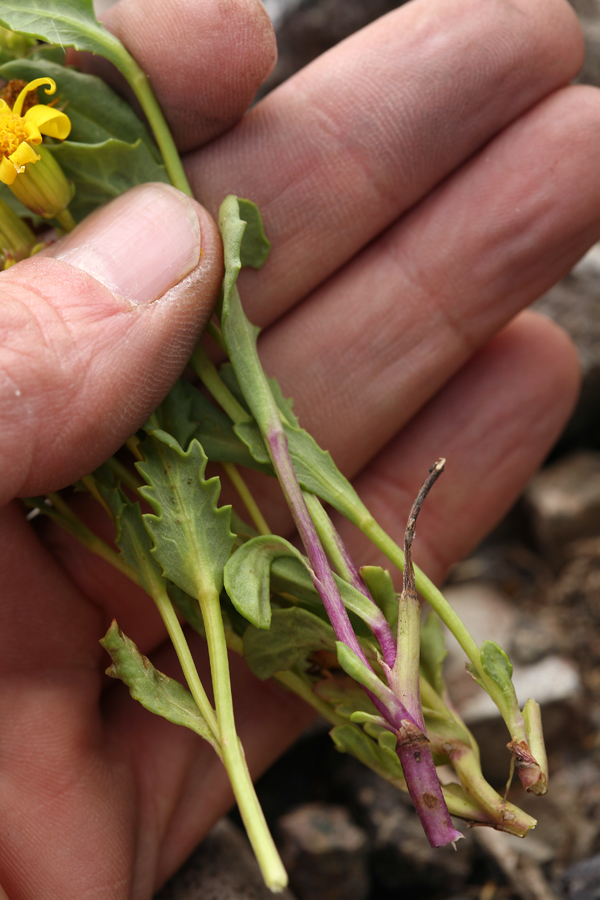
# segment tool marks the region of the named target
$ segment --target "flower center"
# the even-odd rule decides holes
[[[0,154],[7,157],[16,151],[20,144],[28,139],[28,135],[22,118],[18,115],[11,113],[6,113],[0,117]]]

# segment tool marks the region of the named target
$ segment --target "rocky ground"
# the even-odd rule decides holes
[[[290,871],[293,891],[286,900],[389,900],[404,896],[450,900],[595,900],[600,895],[600,247],[596,246],[566,278],[536,305],[567,327],[579,347],[585,379],[579,407],[545,467],[532,481],[512,512],[475,554],[453,569],[446,594],[479,640],[491,635],[508,650],[515,665],[515,682],[519,696],[535,695],[542,705],[551,771],[551,792],[545,799],[514,796],[539,822],[534,834],[524,841],[482,828],[468,831],[456,850],[431,851],[405,798],[349,758],[337,755],[323,725],[317,725],[262,779],[258,790]],[[345,36],[400,4],[387,0],[270,0],[269,10],[278,18],[280,59],[266,89],[270,89]],[[259,900],[269,897],[234,815],[219,824],[181,872],[157,895],[156,900]],[[506,780],[507,764],[503,726],[465,675],[463,659],[451,650],[446,673],[460,708],[482,746],[487,778],[499,786]],[[588,54],[580,80],[600,86],[600,0],[572,0],[585,28]]]

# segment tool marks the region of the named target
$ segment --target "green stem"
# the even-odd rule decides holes
[[[215,589],[207,589],[198,596],[206,632],[221,746],[223,753],[223,761],[229,777],[242,819],[266,884],[272,891],[281,891],[287,884],[287,876],[265,819],[250,776],[242,747],[236,732],[227,649],[218,593]]]
[[[182,628],[167,592],[165,582],[153,584],[152,596],[159,611],[175,650],[190,691],[202,715],[216,740],[215,750],[222,759],[222,751],[220,747],[220,733],[216,715],[203,687]]]
[[[116,457],[111,457],[107,462],[108,465],[119,480],[134,493],[137,494],[143,482],[121,462]]]
[[[263,535],[268,535],[272,533],[255,500],[241,475],[235,465],[231,463],[223,462],[222,466],[243,502],[258,532]]]
[[[97,487],[95,479],[93,475],[87,475],[82,478],[82,481],[90,493],[110,517],[112,520],[113,516],[112,513],[99,491]]]
[[[506,705],[500,688],[487,675],[483,669],[480,657],[480,649],[464,624],[440,591],[418,567],[414,566],[416,590],[428,602],[455,637],[469,659],[488,692],[504,716]],[[372,516],[366,517],[362,513],[356,523],[361,530],[385,555],[390,561],[402,571],[404,570],[404,554],[400,547],[388,536]]]
[[[120,572],[139,585],[139,579],[136,570],[127,564],[119,554],[87,528],[66,503],[58,494],[50,493],[48,496],[57,514],[53,515],[51,508],[39,510],[47,515],[96,555],[103,559]]]
[[[71,213],[67,207],[63,210],[54,216],[54,217],[61,227],[65,232],[69,232],[73,230],[77,224]]]
[[[125,50],[120,56],[118,66],[132,88],[144,112],[149,123],[164,161],[171,183],[177,188],[189,196],[194,196],[183,167],[181,160],[165,118],[150,85],[148,78],[136,61]]]
[[[206,327],[206,332],[213,340],[222,351],[228,355],[227,348],[221,331],[214,321],[210,320]]]
[[[144,458],[139,449],[140,440],[138,439],[137,435],[133,435],[126,441],[126,445],[136,460],[140,462],[144,460]]]
[[[197,347],[190,361],[194,370],[208,390],[234,423],[246,422],[251,421],[251,417],[234,396],[221,378],[216,367],[209,359],[202,347]]]
[[[219,744],[219,729],[214,711],[202,685],[181,626],[166,590],[166,584],[162,579],[159,583],[150,570],[145,584],[151,588],[151,595],[157,606],[177,654],[183,672],[193,697],[209,728]],[[130,566],[114,551],[84,525],[58,494],[48,495],[59,515],[52,515],[50,509],[46,512],[62,527],[76,538],[91,551],[105,560],[136,584],[140,585],[140,578],[136,570]],[[215,747],[216,752],[220,755],[219,748]]]
[[[325,718],[334,725],[348,725],[348,718],[344,718],[335,712],[331,705],[320,699],[312,690],[310,686],[297,674],[290,670],[282,670],[274,674],[273,678],[283,686],[298,696]]]

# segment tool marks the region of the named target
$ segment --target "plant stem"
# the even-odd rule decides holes
[[[140,440],[138,439],[137,435],[132,435],[126,442],[125,444],[132,454],[137,461],[142,462],[144,458],[139,449]]]
[[[415,533],[416,522],[423,503],[431,488],[444,469],[445,459],[440,459],[431,469],[412,506],[405,531],[404,554],[403,591],[400,597],[397,642],[397,657],[392,676],[395,693],[403,702],[421,729],[425,730],[419,686],[419,672],[421,613],[419,600],[415,584],[415,576],[412,558],[412,545]]]
[[[234,464],[223,462],[222,466],[243,502],[259,534],[268,535],[272,533],[258,506],[240,473]]]
[[[159,611],[177,655],[186,681],[197,706],[216,740],[214,748],[218,755],[222,758],[222,751],[220,745],[220,731],[215,713],[202,684],[182,628],[167,592],[165,580],[161,578],[161,582],[153,581],[152,597]]]
[[[377,606],[342,540],[318,498],[304,489],[303,494],[307,507],[320,539],[326,551],[341,577],[364,595],[373,605]],[[385,661],[390,670],[394,665],[396,658],[396,642],[388,623],[384,618],[381,624],[377,623],[370,626],[380,646]]]
[[[207,589],[198,596],[206,632],[215,701],[223,759],[245,827],[266,884],[273,891],[281,891],[287,885],[287,876],[271,835],[255,792],[240,742],[236,733],[226,641],[218,594],[216,590]]]
[[[107,461],[107,465],[113,470],[113,472],[122,483],[137,495],[139,489],[142,485],[142,481],[121,462],[114,456]]]
[[[111,519],[113,518],[112,513],[105,501],[99,492],[93,475],[87,475],[82,478],[82,481],[90,493],[105,511]]]
[[[181,160],[165,118],[153,92],[148,78],[141,68],[125,49],[121,47],[122,51],[114,61],[131,86],[147,118],[164,161],[171,183],[188,196],[193,196],[191,188],[183,167]]]
[[[54,493],[47,494],[58,515],[52,515],[51,509],[40,509],[40,511],[47,515],[96,555],[103,559],[124,575],[139,585],[139,579],[136,570],[126,563],[118,553],[88,529],[59,495]]]
[[[67,207],[63,210],[54,216],[54,217],[61,227],[65,232],[69,232],[73,230],[77,224],[71,213]]]
[[[136,569],[126,563],[124,559],[86,527],[59,495],[50,493],[49,498],[60,515],[51,517],[90,550],[106,561],[136,584],[148,589],[158,609],[173,644],[188,686],[200,711],[216,740],[215,750],[220,756],[219,739],[219,730],[214,711],[203,687],[181,626],[167,592],[165,580],[156,578],[151,567],[145,573],[145,584],[141,586],[141,579]],[[46,514],[51,515],[49,509]]]
[[[223,352],[227,354],[227,348],[221,331],[214,321],[210,320],[206,327],[206,332]]]
[[[196,373],[215,399],[235,424],[251,420],[251,417],[234,396],[221,378],[216,367],[208,358],[202,347],[197,347],[190,361]]]

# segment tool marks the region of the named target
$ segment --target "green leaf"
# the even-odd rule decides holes
[[[67,67],[45,60],[27,58],[13,61],[0,67],[0,75],[8,80],[17,78],[29,81],[42,77],[50,77],[57,83],[57,91],[54,95],[47,94],[43,88],[38,90],[38,99],[40,104],[58,103],[59,109],[63,109],[71,121],[70,143],[98,144],[114,138],[132,145],[141,139],[157,163],[161,157],[147,129],[127,102],[120,97],[100,78],[80,72],[72,67]]]
[[[191,693],[178,682],[156,669],[147,658],[140,653],[136,646],[118,627],[114,619],[108,631],[100,643],[111,656],[112,664],[106,672],[110,677],[122,680],[129,688],[131,696],[151,712],[162,717],[175,724],[189,728],[209,742],[219,754],[220,749],[192,697]]]
[[[218,478],[203,480],[207,459],[198,441],[193,440],[185,453],[175,440],[163,432],[157,432],[139,446],[145,460],[135,466],[148,483],[139,492],[150,502],[155,514],[144,514],[144,522],[154,541],[153,553],[162,567],[164,575],[192,597],[220,591],[223,585],[223,568],[229,556],[234,537],[230,530],[230,507],[216,508],[221,486]]]
[[[377,716],[377,710],[363,689],[352,679],[345,674],[342,676],[328,677],[316,683],[313,687],[313,692],[320,698],[334,707],[335,712],[350,719],[355,712],[360,711],[372,716]]]
[[[256,204],[248,200],[237,198],[240,218],[247,223],[243,235],[240,250],[240,258],[242,267],[249,266],[255,269],[260,269],[265,262],[270,252],[271,244],[264,232],[261,214]]]
[[[268,378],[267,380],[276,403],[280,411],[291,426],[299,426],[299,421],[293,410],[293,400],[290,398],[285,398],[277,379],[273,378]],[[241,405],[250,413],[248,405],[246,401],[231,363],[224,363],[219,370],[219,375]]]
[[[335,635],[330,625],[302,608],[273,610],[270,630],[266,631],[249,626],[244,634],[244,656],[252,672],[258,677],[263,680],[272,676],[275,672],[291,668],[297,663],[318,650],[329,650],[335,653]]]
[[[157,585],[161,585],[164,581],[161,569],[152,552],[152,546],[149,534],[144,526],[142,515],[139,503],[130,501],[123,492],[119,489],[123,502],[123,506],[117,520],[117,532],[115,542],[119,548],[126,562],[138,572],[141,585],[151,597]]]
[[[158,431],[162,431],[172,436],[185,452],[188,447],[189,443],[197,428],[193,410],[195,389],[186,381],[179,379],[172,388],[167,396],[158,407],[142,428],[147,434],[151,435]]]
[[[226,320],[229,314],[230,301],[233,289],[242,266],[241,259],[241,247],[246,226],[246,222],[241,219],[240,215],[238,198],[233,195],[228,195],[221,205],[219,212],[219,227],[223,243],[225,272],[222,290],[222,324]]]
[[[489,640],[482,642],[480,655],[482,667],[485,672],[500,688],[504,696],[508,699],[516,696],[512,682],[512,665],[508,656],[504,650],[496,643]]]
[[[173,436],[183,449],[187,449],[190,441],[193,437],[199,441],[209,460],[217,462],[228,462],[272,474],[272,468],[267,455],[267,465],[258,464],[250,453],[247,446],[236,436],[230,418],[187,381],[180,379],[143,427],[149,435],[160,429]]]
[[[395,699],[393,694],[389,688],[378,678],[374,671],[367,666],[351,648],[341,641],[336,641],[336,650],[339,663],[343,670],[352,678],[372,693],[379,699],[386,703],[391,699]]]
[[[284,423],[283,427],[287,438],[290,456],[300,485],[332,506],[343,515],[352,519],[356,518],[356,509],[363,509],[366,516],[368,512],[349,481],[340,473],[329,452],[321,449],[311,435],[302,428]],[[269,459],[269,455],[256,422],[235,424],[234,431],[246,445],[256,462],[265,465]],[[232,311],[236,310],[237,303],[234,299],[231,305]]]
[[[0,23],[12,30],[63,47],[71,46],[79,49],[102,55],[121,68],[125,51],[119,41],[99,23],[95,16],[92,0],[3,0],[0,9]]]
[[[397,625],[399,609],[399,600],[389,570],[376,566],[361,566],[360,573],[375,602],[382,611],[387,621],[395,632]]]
[[[269,629],[271,622],[270,583],[270,572],[273,561],[280,557],[294,557],[307,566],[302,554],[286,540],[275,535],[262,535],[251,540],[244,544],[229,558],[224,571],[224,585],[228,595],[237,611],[258,629]]]
[[[396,754],[391,755],[388,748],[383,748],[374,741],[359,727],[348,724],[335,726],[331,731],[330,735],[337,749],[341,752],[348,753],[356,758],[365,765],[404,791],[408,790],[399,760]]]
[[[166,168],[157,162],[145,143],[140,138],[133,144],[112,138],[100,144],[78,144],[68,140],[60,144],[48,145],[48,149],[59,163],[68,179],[72,180],[76,186],[76,192],[69,208],[75,219],[79,222],[100,205],[119,195],[133,186],[151,181],[169,183]]]
[[[289,593],[317,607],[322,608],[322,602],[312,580],[307,561],[301,562],[297,559],[286,557],[278,557],[273,560],[271,567],[271,583],[273,588],[280,592]],[[356,615],[360,620],[368,625],[377,624],[382,617],[381,612],[358,590],[333,573],[334,579],[340,592],[344,605],[349,613]]]
[[[430,610],[421,628],[420,653],[420,666],[424,677],[441,697],[445,692],[445,685],[443,677],[443,664],[448,652],[446,648],[440,618],[434,611]]]

